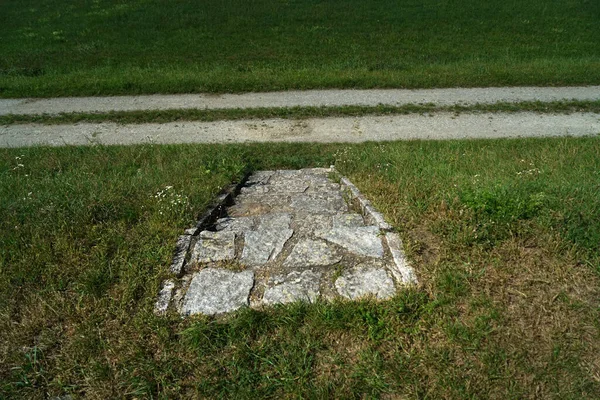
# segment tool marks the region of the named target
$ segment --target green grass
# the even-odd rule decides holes
[[[470,112],[517,112],[562,113],[585,112],[600,113],[600,101],[569,101],[537,102],[500,103],[490,104],[439,106],[432,104],[411,104],[400,106],[393,106],[381,105],[376,106],[302,107],[227,109],[196,109],[141,111],[115,111],[103,113],[72,113],[25,115],[12,114],[0,116],[0,125],[24,124],[33,123],[50,125],[57,124],[69,124],[81,122],[95,123],[110,122],[125,124],[160,123],[179,121],[200,121],[207,122],[221,120],[257,119],[273,118],[294,119],[375,115],[397,115],[415,113],[448,112],[461,113]]]
[[[479,141],[369,143],[357,145],[270,144],[36,148],[0,150],[0,397],[32,399],[67,394],[89,398],[171,398],[192,397],[263,398],[322,397],[335,398],[526,398],[599,399],[600,307],[600,138],[563,138]],[[399,231],[422,284],[385,302],[294,304],[262,311],[242,310],[225,318],[153,316],[153,300],[167,271],[177,235],[193,221],[220,188],[251,170],[327,166],[332,163],[353,181]],[[168,185],[173,196],[154,197]]]
[[[142,0],[97,0],[84,2],[16,0],[5,0],[0,5],[0,97],[131,94],[140,93],[230,92],[341,87],[347,88],[400,87],[456,87],[522,85],[575,85],[600,84],[600,3],[592,0],[535,0],[515,1],[445,0],[362,1],[260,0],[251,2],[240,0],[209,2]]]

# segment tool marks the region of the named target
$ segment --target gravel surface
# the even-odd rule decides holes
[[[520,87],[498,88],[464,88],[408,90],[402,89],[368,90],[323,90],[213,95],[209,94],[157,95],[104,97],[52,98],[48,99],[0,99],[0,115],[13,114],[52,114],[76,112],[96,112],[169,109],[220,109],[243,108],[311,106],[336,106],[351,105],[374,106],[379,104],[396,105],[431,103],[439,105],[454,105],[490,104],[501,102],[539,101],[546,102],[564,100],[600,100],[600,85],[589,87]]]
[[[202,122],[188,122],[121,125],[113,123],[61,125],[37,125],[33,124],[0,126],[0,147],[18,147],[38,145],[60,146],[65,145],[89,145],[93,144],[122,145],[144,143],[220,143],[255,142],[354,142],[420,139],[498,138],[521,137],[567,136],[584,136],[600,134],[600,115],[592,113],[554,114],[522,112],[518,113],[482,113],[470,114],[438,113],[425,115],[415,114],[392,116],[375,116],[332,118],[320,118],[301,120],[283,120],[279,119]]]

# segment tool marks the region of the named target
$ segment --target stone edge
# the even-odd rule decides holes
[[[177,278],[181,277],[186,260],[186,256],[189,250],[193,236],[197,236],[203,229],[211,225],[219,217],[226,206],[232,204],[234,198],[239,192],[251,174],[248,171],[239,182],[226,186],[214,202],[212,202],[205,212],[200,215],[195,226],[187,229],[178,238],[171,264],[169,268],[170,273]],[[155,314],[165,314],[170,303],[175,283],[172,279],[167,279],[163,283],[154,308]]]
[[[357,202],[363,214],[369,223],[377,225],[385,234],[385,238],[391,253],[396,269],[392,271],[397,281],[405,285],[416,285],[418,282],[415,272],[406,259],[403,249],[402,242],[398,234],[393,232],[393,228],[390,224],[386,222],[382,214],[375,210],[370,201],[366,199],[355,185],[347,178],[341,175],[332,164],[329,169],[331,173],[337,173],[340,177],[340,184],[342,191],[350,194],[351,199]]]

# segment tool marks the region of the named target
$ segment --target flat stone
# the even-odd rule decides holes
[[[262,214],[270,212],[272,207],[270,205],[263,203],[259,201],[246,201],[242,202],[238,197],[238,203],[228,209],[228,214],[233,217],[242,217],[253,216]]]
[[[262,265],[273,260],[280,254],[286,242],[293,235],[293,230],[289,228],[291,221],[291,215],[287,214],[266,214],[260,219],[259,228],[255,231],[249,231],[245,233],[244,240],[244,247],[242,253],[241,262],[246,265],[253,265],[251,266]]]
[[[262,216],[260,219],[259,225],[257,230],[269,230],[284,229],[289,228],[292,218],[291,214],[285,213],[270,213]]]
[[[301,193],[306,191],[309,185],[306,181],[302,180],[290,180],[286,181],[280,180],[282,181],[277,181],[272,183],[268,185],[268,189],[270,193]]]
[[[356,227],[365,226],[364,220],[362,216],[358,214],[354,213],[345,213],[343,214],[334,215],[332,222],[333,228],[346,227]]]
[[[318,230],[329,230],[332,226],[332,216],[330,215],[311,214],[305,213],[296,213],[292,226],[294,229],[296,234],[303,236],[312,236],[313,233]]]
[[[217,231],[241,233],[253,229],[255,222],[254,217],[239,217],[237,218],[221,218],[216,221],[215,226]]]
[[[340,226],[342,227],[335,227],[327,231],[323,231],[317,232],[317,236],[328,241],[343,247],[351,252],[359,255],[378,258],[382,258],[384,254],[383,246],[381,241],[379,228],[376,226],[370,226],[348,227]]]
[[[290,200],[290,196],[287,194],[272,194],[269,193],[265,194],[240,194],[236,199],[236,204],[230,208],[230,211],[236,209],[240,206],[242,206],[246,203],[265,205],[271,207],[276,207],[289,206]],[[230,212],[230,216],[235,216]],[[262,213],[269,212],[267,211]]]
[[[240,192],[243,194],[248,195],[256,195],[265,194],[269,192],[270,191],[268,186],[259,184],[253,184],[251,185],[245,186],[241,188]]]
[[[199,234],[199,238],[194,247],[192,254],[192,260],[202,263],[231,260],[235,258],[235,233],[223,231],[219,232],[203,231]]]
[[[336,253],[325,241],[305,239],[298,242],[294,247],[292,251],[283,264],[284,266],[289,267],[320,266],[325,266],[337,263],[341,260],[341,256],[337,255]]]
[[[191,235],[179,235],[176,245],[176,247],[170,268],[170,271],[174,274],[178,276],[182,273],[183,265],[184,267],[186,255],[190,245],[191,239]]]
[[[317,214],[321,213],[326,214],[330,214],[340,212],[347,211],[347,205],[340,193],[335,192],[333,193],[309,193],[294,195],[292,196],[290,206],[294,209],[306,213],[313,213]]]
[[[230,312],[248,305],[248,298],[251,290],[254,284],[254,273],[248,270],[236,273],[232,271],[211,268],[207,268],[195,273],[192,281],[185,296],[181,310],[181,313],[185,315],[201,313],[208,315]]]
[[[306,193],[322,193],[335,191],[340,190],[340,185],[336,183],[331,182],[323,183],[312,183],[311,181],[310,185],[306,191]]]
[[[412,285],[417,284],[417,278],[413,269],[408,263],[405,256],[401,240],[397,233],[388,232],[385,237],[396,268],[391,270],[399,283],[407,285]]]
[[[277,172],[275,171],[258,171],[254,173],[247,179],[246,184],[250,185],[253,184],[259,184],[266,185],[269,181],[269,179]]]
[[[175,286],[174,280],[166,280],[163,284],[159,293],[157,300],[155,304],[154,311],[157,314],[162,314],[166,313],[171,299],[173,290]]]
[[[394,296],[395,292],[393,281],[385,269],[374,267],[359,267],[355,269],[343,272],[341,276],[335,281],[335,286],[339,294],[345,298],[353,300],[368,296],[373,296],[380,300],[388,299]]]
[[[292,271],[286,276],[280,276],[272,278],[270,282],[273,286],[266,289],[263,298],[263,303],[267,305],[278,304],[283,304],[298,301],[315,302],[319,295],[319,290],[321,273],[310,270],[301,271]]]

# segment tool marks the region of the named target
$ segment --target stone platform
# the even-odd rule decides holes
[[[315,302],[319,299],[327,300],[340,297],[352,300],[367,297],[383,300],[392,297],[401,286],[417,282],[414,273],[405,261],[400,240],[383,218],[347,179],[337,176],[333,169],[317,168],[298,170],[261,171],[253,173],[239,189],[230,206],[222,208],[208,226],[190,229],[178,239],[177,249],[171,269],[177,278],[164,282],[155,310],[161,314],[171,308],[184,315],[199,313],[211,315],[229,312],[245,306],[260,307],[297,301]]]

